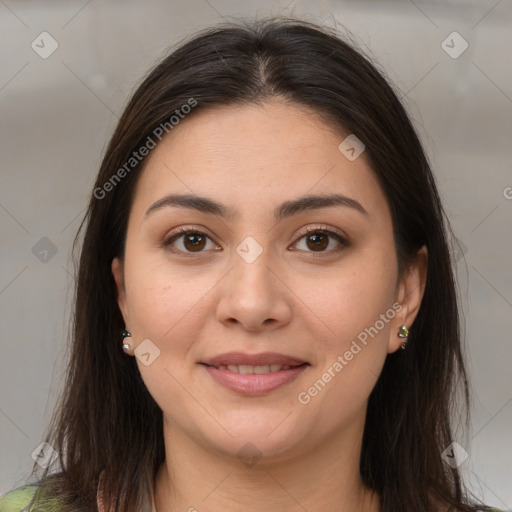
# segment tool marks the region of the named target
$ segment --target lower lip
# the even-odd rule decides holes
[[[288,369],[264,374],[241,374],[227,370],[219,369],[213,366],[209,366],[203,365],[215,381],[229,389],[243,395],[250,396],[256,396],[268,393],[278,388],[295,380],[309,365],[302,365]]]

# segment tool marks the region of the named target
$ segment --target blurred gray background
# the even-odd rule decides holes
[[[377,60],[398,89],[424,143],[437,178],[441,194],[460,246],[455,248],[474,402],[471,432],[458,431],[455,439],[470,455],[460,467],[471,490],[492,505],[512,510],[512,228],[512,0],[392,1],[272,1],[188,0],[112,1],[88,0],[48,1],[0,0],[0,61],[1,155],[0,180],[0,352],[0,495],[25,482],[32,464],[31,455],[39,444],[62,384],[69,319],[73,294],[73,271],[70,250],[107,142],[126,101],[143,74],[164,55],[169,46],[197,30],[234,17],[264,17],[271,14],[283,14],[348,29],[365,52]]]

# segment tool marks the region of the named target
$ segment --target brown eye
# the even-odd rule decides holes
[[[188,253],[196,253],[205,252],[204,250],[208,243],[209,240],[214,247],[216,247],[208,236],[200,231],[189,229],[182,229],[178,233],[173,235],[162,244],[166,247],[169,246],[173,252]]]
[[[324,233],[314,233],[306,236],[306,241],[308,248],[315,250],[323,250],[328,246],[329,242],[329,237]]]
[[[308,229],[305,234],[303,234],[295,244],[299,244],[304,238],[305,242],[305,248],[301,248],[299,249],[307,252],[326,253],[332,253],[340,250],[349,244],[340,235],[332,231],[324,229],[320,229]],[[324,250],[331,244],[331,239],[334,239],[337,243],[338,247],[332,248],[328,250]]]
[[[198,233],[189,233],[184,236],[184,245],[187,250],[194,252],[201,251],[204,247],[206,243],[206,238]]]

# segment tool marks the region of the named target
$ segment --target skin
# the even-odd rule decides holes
[[[389,206],[364,154],[350,162],[337,148],[345,136],[304,107],[272,99],[261,105],[235,106],[206,110],[184,119],[149,155],[137,187],[129,218],[124,260],[116,259],[111,264],[118,291],[118,303],[128,329],[132,334],[130,356],[142,341],[149,338],[161,353],[148,367],[136,358],[144,383],[163,411],[166,458],[156,477],[155,505],[158,511],[323,511],[328,510],[378,512],[380,499],[362,484],[358,469],[367,400],[388,355],[399,349],[404,340],[397,336],[400,325],[411,326],[418,312],[425,288],[427,253],[424,246],[403,276],[399,276]],[[198,361],[229,351],[257,353],[269,351],[295,356],[311,364],[296,380],[264,396],[245,397],[216,383]],[[374,324],[396,302],[402,309],[305,405],[296,398],[313,385],[364,330]],[[359,201],[368,214],[340,205],[300,212],[277,223],[271,215],[277,204],[309,194],[330,194],[334,191]],[[205,196],[235,210],[232,219],[177,207],[164,207],[143,218],[150,205],[172,192]],[[166,247],[162,243],[179,226],[199,230],[207,236],[199,253],[182,236]],[[320,250],[300,231],[305,227],[330,229],[343,235],[349,244],[340,244],[335,237],[320,238],[327,246]],[[248,235],[254,238],[263,250],[260,256],[249,264],[235,250]],[[254,465],[245,464],[237,454],[247,442],[261,456]]]

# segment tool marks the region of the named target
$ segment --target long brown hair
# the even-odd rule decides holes
[[[67,511],[95,511],[96,492],[101,472],[105,505],[121,512],[137,511],[148,498],[153,479],[164,458],[162,413],[143,383],[134,358],[125,357],[121,349],[123,320],[117,304],[115,283],[111,273],[112,258],[123,257],[127,223],[136,183],[145,161],[126,163],[154,132],[178,110],[195,100],[190,116],[204,109],[236,104],[260,102],[272,97],[311,107],[331,124],[358,137],[366,145],[366,152],[391,208],[400,273],[423,244],[429,252],[427,282],[421,308],[410,331],[408,349],[389,355],[369,400],[360,464],[363,481],[381,495],[382,512],[432,512],[442,505],[446,510],[474,511],[457,470],[444,462],[440,453],[453,442],[450,418],[458,383],[462,392],[467,427],[469,423],[469,393],[461,346],[456,289],[448,244],[451,232],[427,158],[407,113],[382,72],[334,30],[293,19],[274,18],[256,22],[241,21],[209,28],[181,44],[147,75],[128,103],[106,150],[86,213],[74,242],[74,251],[80,245],[79,236],[86,226],[78,269],[71,348],[67,381],[45,440],[59,452],[59,472],[45,470],[40,480],[51,493],[60,495]]]

